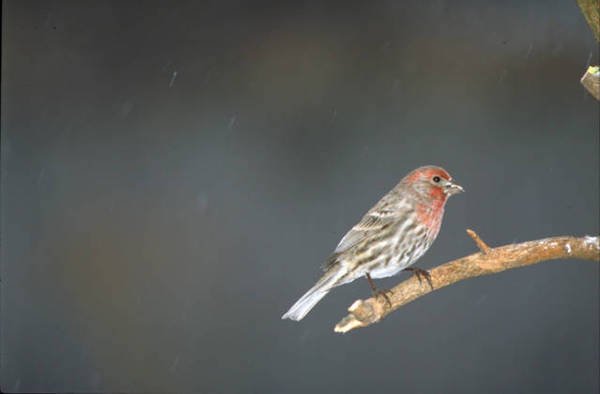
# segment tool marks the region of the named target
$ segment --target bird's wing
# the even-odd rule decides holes
[[[327,271],[336,265],[340,261],[340,257],[346,252],[353,247],[368,239],[376,237],[380,234],[385,233],[393,224],[397,222],[397,216],[391,213],[379,212],[374,213],[369,211],[353,228],[346,233],[337,246],[334,252],[325,263],[322,268]]]
[[[367,239],[371,238],[385,232],[384,230],[398,222],[399,218],[397,209],[397,204],[392,196],[388,193],[364,215],[360,221],[345,234],[338,244],[334,252],[323,265],[323,269],[326,271],[334,266],[339,261],[340,255]]]
[[[396,215],[392,212],[386,211],[369,211],[353,228],[348,231],[340,241],[337,246],[334,253],[338,254],[346,251],[364,240],[369,238],[376,234],[380,233],[397,219]]]

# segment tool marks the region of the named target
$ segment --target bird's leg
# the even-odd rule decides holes
[[[369,286],[370,286],[373,293],[379,292],[373,281],[369,273],[365,273],[367,281],[368,279]]]
[[[373,297],[378,298],[376,297],[382,296],[386,301],[390,308],[392,305],[391,301],[386,293],[390,291],[391,290],[378,290],[369,273],[366,273],[365,275],[373,294]]]
[[[427,281],[431,288],[432,289],[434,288],[432,282],[430,273],[426,270],[414,267],[408,267],[410,268],[406,268],[402,271],[408,271],[412,272],[416,276],[419,281],[419,283],[422,283],[422,277],[424,277]]]

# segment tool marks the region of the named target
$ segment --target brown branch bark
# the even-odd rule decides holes
[[[582,78],[580,82],[585,88],[595,99],[600,101],[600,67],[596,66],[589,66]]]
[[[577,0],[578,5],[590,28],[592,30],[597,41],[600,42],[600,0]]]
[[[466,230],[481,251],[479,252],[444,264],[435,268],[430,271],[432,288],[426,281],[420,281],[414,276],[395,286],[388,294],[389,302],[383,297],[374,297],[364,300],[357,300],[348,309],[350,313],[336,325],[334,331],[344,333],[356,328],[365,327],[379,321],[393,311],[410,302],[433,291],[466,279],[497,273],[510,269],[516,268],[556,259],[578,259],[600,261],[600,238],[588,236],[583,237],[561,236],[492,248],[486,245],[473,230]]]
[[[577,0],[578,5],[590,28],[593,32],[596,39],[600,44],[600,0]],[[599,66],[596,65],[588,68],[582,77],[580,81],[585,88],[596,100],[600,101],[600,75]]]

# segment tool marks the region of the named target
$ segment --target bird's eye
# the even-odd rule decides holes
[[[434,176],[432,179],[434,183],[439,183],[441,180],[442,179],[438,176]]]

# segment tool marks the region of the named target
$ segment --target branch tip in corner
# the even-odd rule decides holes
[[[478,247],[483,254],[489,254],[491,250],[491,248],[478,236],[476,232],[470,229],[465,230],[470,237],[471,237]]]

